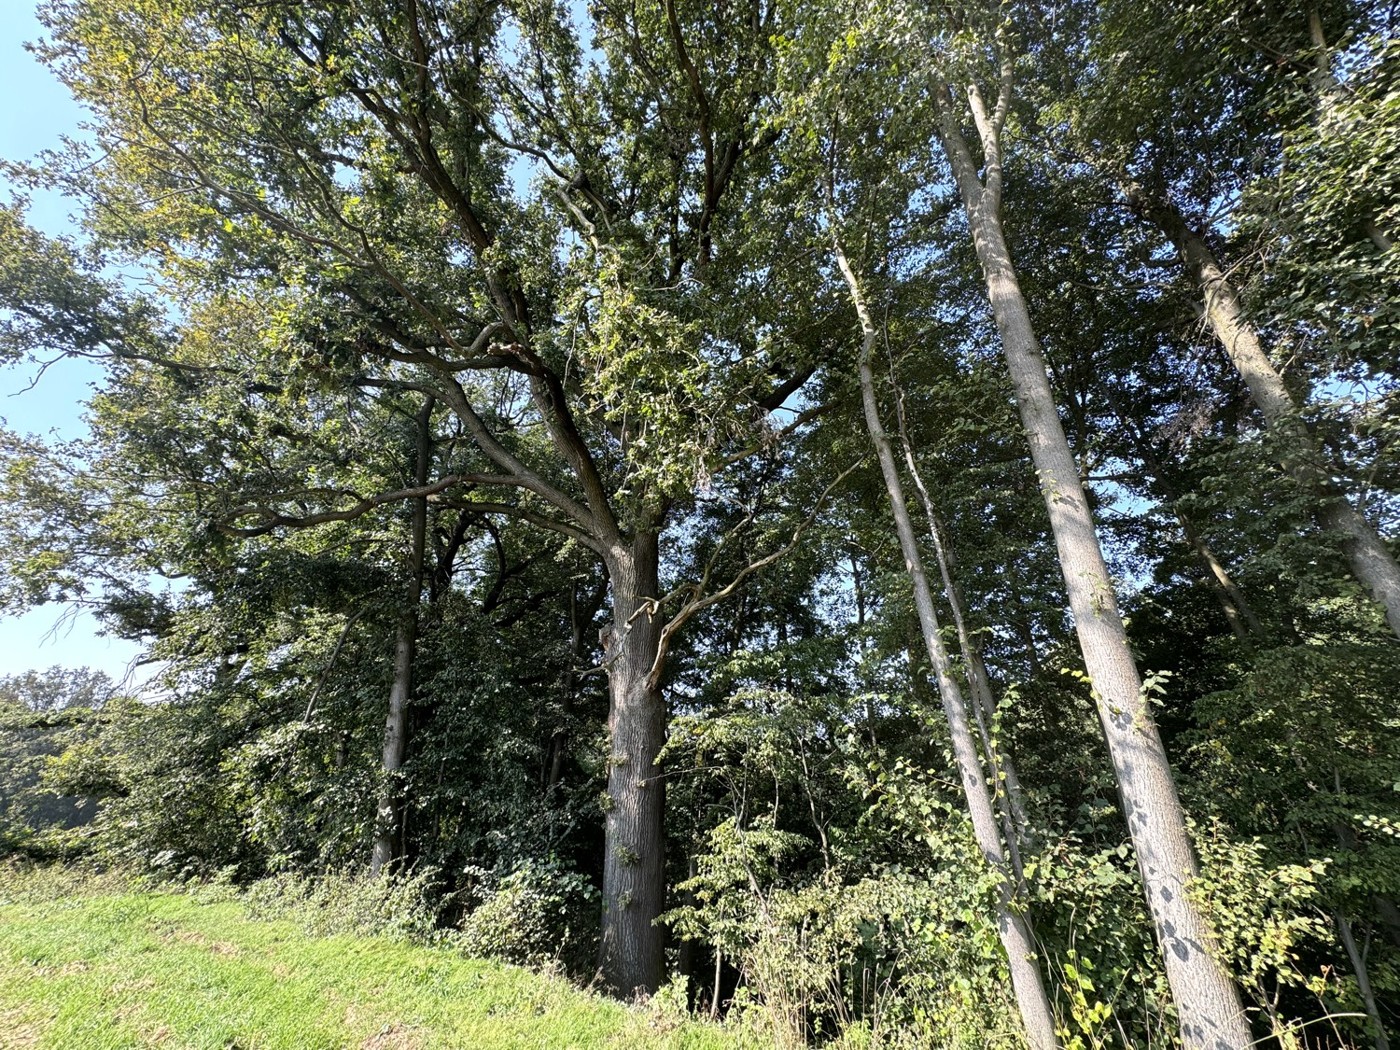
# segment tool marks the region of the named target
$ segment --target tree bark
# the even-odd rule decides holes
[[[656,922],[664,907],[664,782],[656,760],[664,742],[666,714],[663,696],[651,673],[660,651],[662,624],[655,602],[658,594],[658,535],[640,531],[628,547],[614,547],[606,557],[612,588],[613,622],[603,635],[610,695],[609,758],[603,887],[603,916],[600,966],[605,982],[622,996],[653,992],[660,986],[664,968],[664,931]]]
[[[1163,233],[1176,248],[1183,265],[1202,296],[1207,319],[1215,335],[1248,388],[1252,399],[1268,425],[1285,437],[1289,448],[1281,463],[1303,489],[1317,500],[1315,515],[1320,528],[1337,535],[1354,576],[1382,607],[1392,631],[1400,638],[1400,565],[1372,526],[1335,483],[1327,461],[1301,417],[1300,408],[1264,350],[1259,335],[1246,316],[1239,295],[1204,238],[1190,228],[1176,206],[1132,182],[1124,187],[1129,204]]]
[[[1372,901],[1377,917],[1385,930],[1387,937],[1395,947],[1400,947],[1400,910],[1392,900],[1384,896],[1377,894],[1372,896]]]
[[[986,759],[995,783],[994,796],[1003,827],[1011,869],[1019,883],[1024,877],[1022,851],[1027,842],[1029,823],[1019,776],[1010,755],[1003,750],[994,735],[997,704],[988,672],[979,647],[967,625],[963,595],[955,577],[953,555],[945,541],[942,523],[920,472],[908,434],[903,404],[903,394],[894,376],[891,362],[891,379],[895,389],[896,417],[905,464],[925,512],[931,541],[965,666],[966,678],[974,700],[974,712]]]
[[[1046,506],[1081,649],[1093,691],[1180,1022],[1183,1045],[1194,1050],[1243,1050],[1252,1040],[1236,986],[1212,953],[1213,934],[1187,887],[1197,871],[1171,769],[1141,685],[1083,486],[1055,405],[1044,360],[1003,233],[1000,216],[1000,123],[1005,113],[1011,76],[1007,67],[995,117],[987,115],[975,90],[969,92],[983,147],[987,181],[984,185],[947,97],[940,97],[940,136],[960,193]]]
[[[879,461],[907,571],[914,589],[915,606],[950,731],[950,738],[978,848],[997,879],[997,928],[1007,956],[1012,986],[1029,1045],[1036,1050],[1050,1050],[1058,1046],[1052,1012],[1041,974],[1030,924],[1015,900],[1015,887],[1006,860],[989,789],[969,723],[967,709],[940,635],[937,615],[888,436],[880,420],[870,359],[877,333],[855,275],[838,243],[834,251],[859,317],[863,334],[859,371],[866,424]]]
[[[1372,1040],[1375,1050],[1389,1050],[1388,1035],[1381,1017],[1371,984],[1364,953],[1358,949],[1350,922],[1344,913],[1339,910],[1333,915],[1339,937],[1358,982],[1358,991],[1362,999],[1364,1008],[1372,1027]]]
[[[376,832],[371,853],[370,876],[378,876],[403,854],[404,801],[401,774],[407,743],[408,708],[412,693],[418,622],[418,609],[422,595],[427,513],[427,498],[421,497],[413,500],[410,530],[410,552],[407,587],[397,625],[393,674],[382,749],[384,785],[376,810]],[[426,484],[432,456],[431,416],[436,401],[429,396],[417,416],[415,482],[419,488]]]

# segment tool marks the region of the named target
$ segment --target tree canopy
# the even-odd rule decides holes
[[[693,1009],[761,1019],[779,1044],[1235,1047],[1386,1045],[1400,1002],[1400,753],[1400,570],[1397,566],[1397,105],[1394,10],[1375,2],[953,4],[513,0],[50,0],[35,51],[90,113],[88,139],[29,164],[4,163],[12,199],[0,209],[0,361],[22,369],[68,354],[103,365],[80,441],[0,434],[0,612],[80,601],[163,664],[161,688],[143,700],[84,675],[16,678],[0,689],[0,743],[23,760],[0,786],[4,849],[239,879],[359,868],[417,884],[479,950],[534,963],[550,951],[625,997],[680,979]],[[29,225],[25,194],[42,185],[71,195],[82,221],[62,238]]]

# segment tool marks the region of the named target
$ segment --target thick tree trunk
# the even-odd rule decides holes
[[[658,535],[642,532],[627,549],[613,549],[607,560],[613,595],[613,621],[603,638],[610,693],[608,802],[606,814],[601,969],[606,983],[621,996],[653,992],[660,986],[664,968],[664,931],[655,923],[664,906],[664,783],[656,760],[664,742],[666,714],[663,696],[652,675],[660,644],[663,624],[653,603],[658,595]]]
[[[997,188],[984,187],[950,107],[945,103],[940,133],[960,191],[1048,513],[1081,649],[1093,690],[1179,1018],[1183,1044],[1190,1049],[1243,1050],[1252,1040],[1236,987],[1212,951],[1213,936],[1199,906],[1189,897],[1188,884],[1197,871],[1170,765],[1142,689],[1078,470],[1055,407],[1045,364],[1004,237],[999,212],[1000,157],[989,157],[988,174]],[[997,150],[999,129],[982,113],[977,119],[985,144]]]
[[[394,667],[382,749],[384,787],[376,811],[376,832],[371,854],[370,875],[377,876],[403,854],[404,799],[400,773],[406,752],[409,703],[411,699],[418,624],[418,607],[422,598],[424,557],[426,541],[427,500],[420,498],[413,501],[407,586],[396,632]],[[431,417],[434,401],[430,396],[417,416],[417,448],[414,483],[420,487],[426,484],[431,461]]]
[[[954,676],[939,632],[936,611],[889,440],[879,416],[870,361],[871,349],[877,334],[853,270],[838,245],[835,253],[861,321],[863,340],[859,366],[865,418],[885,482],[901,549],[914,591],[915,607],[949,727],[952,747],[979,850],[997,877],[997,926],[1007,957],[1012,986],[1030,1046],[1037,1050],[1049,1050],[1057,1046],[1053,1016],[1036,955],[1034,938],[1028,921],[1015,900],[1015,886],[1006,861],[991,796],[968,719],[967,707]]]
[[[1267,423],[1287,439],[1289,449],[1281,462],[1302,488],[1317,500],[1315,515],[1321,528],[1337,535],[1354,576],[1382,607],[1393,632],[1400,638],[1400,565],[1376,531],[1334,482],[1326,459],[1301,418],[1300,408],[1264,350],[1259,335],[1245,315],[1239,295],[1204,238],[1191,229],[1171,202],[1147,194],[1141,187],[1131,183],[1124,188],[1129,203],[1173,242],[1186,269],[1201,294],[1208,323],[1251,393],[1251,397]]]

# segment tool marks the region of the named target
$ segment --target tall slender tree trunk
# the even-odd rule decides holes
[[[1153,224],[1174,244],[1184,267],[1202,296],[1206,317],[1214,334],[1249,390],[1252,399],[1269,426],[1286,439],[1287,449],[1280,463],[1316,501],[1315,517],[1322,528],[1337,535],[1354,576],[1382,607],[1392,631],[1400,638],[1400,566],[1377,532],[1334,481],[1326,458],[1301,418],[1301,409],[1263,348],[1258,332],[1246,317],[1239,294],[1204,238],[1192,229],[1172,202],[1151,194],[1133,182],[1123,187],[1130,205]]]
[[[1263,640],[1265,633],[1262,625],[1245,595],[1213,550],[1197,530],[1171,491],[1167,480],[1169,475],[1141,427],[1123,409],[1117,397],[1110,392],[1109,398],[1121,425],[1130,436],[1139,457],[1158,480],[1158,484],[1164,491],[1164,501],[1171,509],[1182,529],[1184,538],[1208,573],[1207,578],[1218,600],[1232,633],[1249,650],[1255,642]]]
[[[936,611],[889,440],[880,420],[870,359],[877,333],[855,274],[838,243],[834,252],[860,319],[863,334],[859,371],[866,424],[881,468],[907,570],[914,590],[915,606],[949,728],[952,747],[979,850],[997,878],[997,927],[1007,957],[1012,987],[1030,1046],[1037,1050],[1049,1050],[1057,1046],[1053,1016],[1038,963],[1031,927],[1015,899],[1015,886],[1007,864],[988,785],[969,724],[967,708],[939,633]]]
[[[1318,9],[1314,6],[1308,12],[1309,35],[1313,46],[1314,71],[1312,81],[1317,98],[1319,123],[1325,128],[1329,125],[1336,126],[1338,122],[1338,109],[1344,97],[1343,91],[1336,79],[1332,66],[1332,51],[1328,44]],[[1376,215],[1369,215],[1363,220],[1362,227],[1375,248],[1383,253],[1391,250],[1394,243],[1392,237],[1376,225]],[[1347,133],[1337,129],[1342,134]]]
[[[961,196],[1046,506],[1080,645],[1092,686],[1180,1023],[1183,1044],[1190,1049],[1243,1050],[1252,1040],[1236,985],[1213,954],[1213,933],[1187,887],[1197,870],[1173,776],[1136,668],[1075,460],[1059,420],[1045,363],[1005,240],[1000,217],[1000,126],[1009,93],[1010,70],[1007,66],[995,117],[985,112],[975,91],[969,92],[983,145],[988,183],[984,185],[947,97],[941,97],[940,136]]]
[[[605,579],[589,594],[581,596],[576,583],[570,589],[570,644],[568,652],[568,661],[561,684],[559,719],[551,734],[546,765],[545,786],[547,795],[555,790],[561,782],[569,746],[569,727],[579,686],[578,668],[582,665],[586,650],[585,630],[595,618],[603,602],[606,586]]]
[[[1365,958],[1365,953],[1358,949],[1350,921],[1342,911],[1338,910],[1333,914],[1339,938],[1358,983],[1358,990],[1372,1029],[1372,1043],[1376,1050],[1389,1050],[1389,1040],[1370,981],[1369,971]]]
[[[1242,591],[1206,541],[1195,529],[1189,518],[1179,508],[1175,513],[1186,540],[1208,572],[1210,581],[1233,633],[1247,648],[1264,637],[1263,626]]]
[[[944,537],[945,530],[916,461],[905,418],[903,394],[895,377],[891,361],[891,381],[894,386],[897,423],[905,464],[925,512],[931,541],[964,662],[969,689],[974,699],[974,712],[985,755],[995,780],[995,795],[1005,834],[1009,861],[1018,881],[1023,877],[1022,849],[1026,845],[1029,826],[1020,779],[1014,763],[995,737],[997,703],[981,650],[967,625],[963,595],[954,573],[954,557]]]
[[[422,595],[427,513],[427,498],[413,499],[410,532],[410,557],[407,571],[408,582],[397,624],[393,674],[382,749],[384,785],[376,810],[376,832],[371,853],[370,874],[377,877],[395,860],[402,856],[405,806],[401,773],[407,746],[408,709],[412,694],[419,607]],[[435,402],[430,396],[417,415],[415,484],[420,487],[426,484],[432,456],[431,417]]]
[[[663,624],[654,603],[658,595],[658,535],[654,532],[639,532],[628,547],[612,549],[607,560],[612,589],[613,622],[603,637],[610,695],[608,800],[605,827],[601,968],[605,981],[619,994],[651,993],[659,987],[664,971],[663,930],[656,922],[664,907],[664,783],[656,760],[664,742],[666,714],[662,693],[652,674],[659,650]]]
[[[1373,1044],[1377,1050],[1389,1050],[1388,1035],[1373,992],[1367,960],[1370,936],[1368,931],[1366,949],[1358,949],[1351,922],[1342,906],[1338,904],[1333,915],[1338,942],[1347,956],[1349,964],[1358,983],[1358,990],[1373,1030]],[[1353,852],[1358,848],[1355,836],[1350,826],[1344,820],[1336,820],[1333,825],[1333,832],[1339,846],[1344,852]],[[1339,769],[1332,767],[1333,797],[1338,807],[1346,808],[1345,796]],[[1380,911],[1387,903],[1393,909],[1394,905],[1379,895],[1373,895],[1372,899]],[[1306,763],[1295,749],[1295,761],[1300,771],[1306,773]],[[1303,835],[1305,849],[1308,839]]]

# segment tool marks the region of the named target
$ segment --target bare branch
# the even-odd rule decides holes
[[[470,500],[466,501],[445,501],[448,506],[470,512],[493,513],[511,516],[575,540],[602,557],[606,549],[602,543],[590,534],[570,524],[518,505],[495,502]]]

